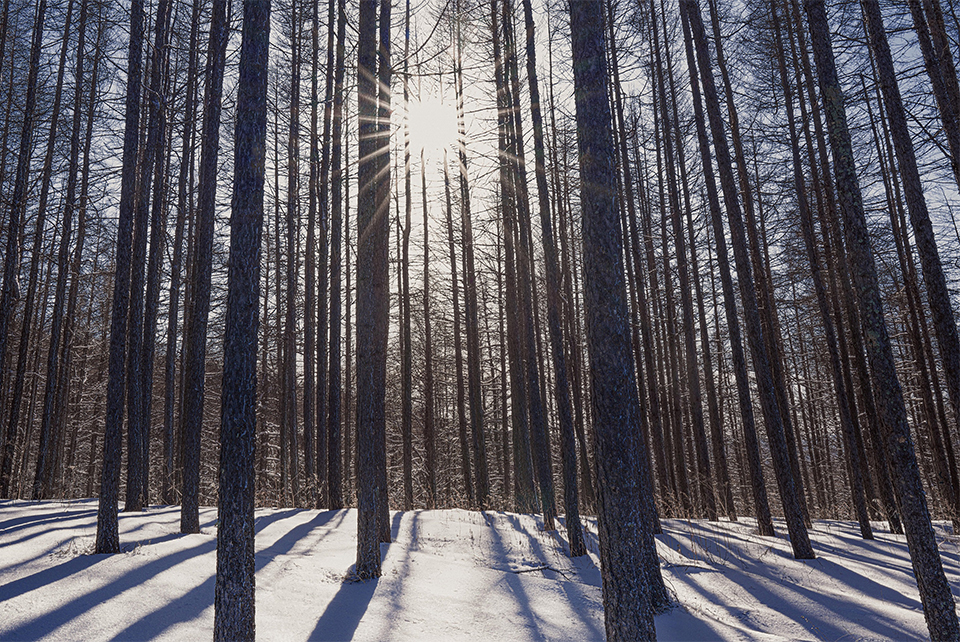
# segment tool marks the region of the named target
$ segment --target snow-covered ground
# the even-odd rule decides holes
[[[356,512],[264,509],[257,511],[257,635],[260,640],[493,640],[604,640],[604,630],[595,528],[591,525],[589,558],[568,559],[564,531],[544,533],[533,516],[448,510],[392,513],[393,543],[383,546],[383,577],[366,583],[344,581],[355,556]],[[666,520],[658,544],[664,577],[679,606],[655,620],[659,640],[904,640],[928,637],[904,538],[877,531],[875,541],[861,541],[854,523],[817,521],[811,535],[818,559],[794,561],[782,526],[776,539],[753,535],[752,519],[737,523]],[[0,640],[207,640],[212,634],[216,538],[216,509],[202,509],[200,535],[180,535],[178,507],[155,507],[142,514],[120,514],[122,555],[90,555],[95,538],[97,501],[87,500],[71,502],[0,502]],[[958,600],[958,539],[939,535],[945,570]]]

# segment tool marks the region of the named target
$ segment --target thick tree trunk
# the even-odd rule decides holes
[[[358,160],[357,309],[357,342],[365,349],[357,351],[358,535],[356,573],[362,579],[379,577],[381,568],[380,543],[382,539],[380,519],[382,487],[380,464],[385,432],[385,392],[388,301],[387,296],[389,221],[386,215],[387,203],[377,177],[388,151],[378,140],[377,45],[377,3],[373,0],[365,0],[360,3],[358,35],[358,116],[359,138]]]
[[[604,39],[604,9],[600,3],[574,2],[570,4],[573,58],[580,63],[574,66],[575,95],[582,190],[587,328],[592,384],[593,427],[597,442],[600,509],[598,518],[607,640],[655,640],[653,614],[646,570],[643,563],[644,530],[650,528],[642,522],[637,469],[637,439],[622,427],[639,425],[637,392],[631,355],[631,339],[622,264],[622,251],[616,202],[615,155],[612,144],[611,119],[607,94],[608,81]]]
[[[261,236],[264,222],[264,193],[270,1],[245,0],[237,103],[238,115],[235,131],[234,196],[230,223],[231,232],[221,409],[220,456],[214,637],[216,641],[255,640],[254,559],[254,458],[257,398],[257,362]]]
[[[896,374],[893,354],[884,319],[876,271],[868,237],[841,89],[838,80],[824,3],[818,0],[805,0],[805,4],[831,145],[847,244],[848,258],[860,302],[867,348],[889,460],[895,473],[894,483],[900,502],[910,555],[931,637],[936,640],[953,640],[959,636],[955,604],[944,573],[921,482],[900,386]]]

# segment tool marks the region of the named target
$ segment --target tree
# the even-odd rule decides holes
[[[19,245],[27,199],[28,179],[36,114],[37,77],[39,70],[47,1],[40,0],[36,9],[31,45],[26,98],[24,107],[15,183],[10,205],[10,213],[7,235],[6,253],[4,259],[2,283],[0,283],[0,388],[4,382],[7,344],[11,319],[16,302],[20,297],[18,272],[21,253]],[[3,460],[0,474],[3,478],[3,496],[6,498],[13,464],[13,449],[16,430],[15,421],[8,424],[3,447]],[[6,20],[7,8],[5,4],[4,15]]]
[[[300,475],[297,421],[297,296],[298,289],[297,268],[297,240],[299,236],[299,178],[300,42],[301,18],[297,10],[297,2],[292,2],[291,7],[291,73],[289,105],[287,160],[287,198],[285,224],[286,228],[286,269],[284,341],[283,386],[282,390],[284,409],[281,420],[285,423],[281,428],[288,437],[289,472],[294,505],[300,505]]]
[[[546,176],[543,122],[540,106],[539,88],[537,82],[533,14],[530,0],[523,0],[526,36],[527,68],[530,91],[535,154],[535,174],[538,190],[538,201],[547,276],[548,322],[555,379],[555,399],[560,419],[562,467],[563,471],[565,518],[571,557],[576,557],[586,553],[581,527],[578,504],[577,481],[577,464],[574,443],[575,439],[564,343],[561,327],[560,292],[561,286],[552,224],[550,218],[550,198]]]
[[[826,293],[816,249],[813,219],[810,209],[805,186],[799,139],[794,116],[793,93],[788,76],[781,36],[780,20],[776,0],[771,2],[771,11],[775,40],[777,61],[785,102],[791,148],[795,191],[798,202],[798,210],[803,238],[829,354],[842,431],[845,441],[852,500],[863,539],[873,539],[865,502],[863,481],[858,456],[859,450],[844,383],[840,354],[837,343],[834,325],[828,306]]]
[[[59,359],[59,341],[62,327],[69,245],[72,232],[72,211],[65,209],[58,252],[57,282],[53,315],[51,321],[51,344],[48,348],[47,371],[41,420],[40,438],[33,488],[33,498],[37,500],[50,496],[52,472],[55,466],[57,440],[53,426],[53,396],[58,375]],[[41,175],[40,197],[35,228],[34,254],[31,259],[30,288],[35,287],[46,211],[50,188],[53,154],[60,114],[63,82],[73,10],[73,3],[69,1],[61,47],[50,127]],[[34,292],[28,290],[27,296],[28,302],[24,311],[24,322],[15,384],[15,391],[10,418],[12,428],[17,424],[23,385],[23,373],[33,307]]]
[[[739,200],[710,61],[700,10],[694,0],[682,0],[682,11],[686,11],[693,39],[717,161],[735,256],[735,261],[754,368],[761,398],[761,404],[775,467],[776,476],[794,553],[796,559],[812,559],[814,555],[805,525],[800,500],[795,484],[773,376],[770,366],[752,276]]]
[[[110,337],[108,381],[97,533],[95,550],[99,554],[120,553],[117,507],[118,503],[124,394],[126,379],[126,356],[127,316],[129,300],[130,248],[135,200],[139,135],[143,24],[143,0],[132,0],[130,11],[130,38],[128,50],[124,138],[121,174],[121,186]]]
[[[584,259],[585,301],[592,390],[593,428],[597,445],[599,501],[599,533],[607,640],[655,640],[653,613],[642,559],[640,530],[650,527],[641,520],[638,477],[636,472],[637,438],[625,428],[637,425],[638,404],[631,351],[631,339],[622,264],[621,234],[616,202],[615,159],[612,139],[604,33],[603,5],[592,2],[571,2],[570,7],[576,109],[580,161]]]
[[[260,252],[264,213],[265,146],[267,115],[267,73],[270,36],[270,0],[245,0],[237,103],[238,115],[235,128],[234,191],[232,204],[230,253],[221,412],[221,453],[219,474],[220,490],[218,503],[217,570],[215,589],[214,640],[253,640],[255,627],[254,579],[254,460],[257,396],[257,357],[259,313]]]
[[[334,76],[332,125],[331,132],[331,170],[332,184],[331,193],[330,312],[330,329],[328,421],[328,452],[318,454],[327,457],[329,508],[338,509],[343,507],[341,452],[341,337],[341,243],[343,220],[347,217],[342,214],[343,207],[342,188],[346,183],[341,161],[343,116],[343,90],[345,67],[345,39],[346,19],[345,0],[338,0],[337,12],[336,68]],[[348,351],[348,373],[345,383],[350,385],[349,368],[350,355]],[[350,327],[348,306],[348,328]],[[348,347],[350,342],[348,329]]]
[[[357,367],[358,535],[356,573],[362,580],[380,576],[381,567],[379,514],[381,510],[381,491],[380,451],[385,445],[385,401],[386,351],[388,316],[388,256],[389,234],[388,203],[376,177],[389,150],[379,142],[377,75],[377,4],[375,0],[365,0],[360,3],[358,31],[358,121],[359,126],[357,225],[357,343],[365,349],[357,351]],[[389,0],[383,0],[388,10],[380,16],[389,23]]]
[[[207,328],[210,303],[213,240],[222,94],[226,49],[229,33],[226,0],[214,0],[212,7],[204,101],[205,107],[201,138],[201,149],[192,290],[192,302],[185,340],[184,399],[181,420],[184,439],[183,500],[181,516],[181,532],[186,533],[199,533],[199,497],[200,455],[205,385]]]
[[[929,631],[933,640],[952,640],[959,637],[959,627],[953,598],[944,573],[926,502],[903,398],[894,363],[894,357],[883,313],[876,270],[866,226],[862,199],[856,171],[842,92],[839,84],[824,2],[818,0],[805,0],[805,8],[831,146],[846,241],[848,262],[858,295],[867,351],[888,458],[894,473],[894,480],[913,566]]]
[[[194,162],[194,139],[196,113],[197,73],[199,18],[201,0],[194,0],[192,8],[184,113],[184,126],[181,151],[181,160],[178,173],[177,214],[174,236],[170,278],[169,303],[167,323],[167,340],[165,349],[163,437],[164,441],[162,473],[162,501],[166,504],[174,503],[175,453],[174,424],[176,365],[181,288],[182,284],[183,250],[186,224],[191,203],[189,195],[192,169]]]
[[[914,27],[932,89],[941,119],[944,132],[948,140],[950,158],[956,181],[961,177],[959,170],[959,156],[961,156],[961,142],[959,142],[959,127],[957,79],[952,57],[945,59],[935,51],[933,43],[939,36],[932,37],[932,31],[939,32],[936,15],[940,15],[940,6],[936,0],[926,0],[925,5],[930,9],[929,14],[933,19],[930,27],[921,0],[908,0],[907,4],[911,13]],[[942,63],[947,63],[946,68],[942,68]]]
[[[461,215],[462,261],[464,285],[465,327],[467,342],[468,391],[472,446],[474,461],[474,480],[477,506],[483,509],[488,505],[489,487],[486,441],[484,433],[484,408],[481,385],[479,328],[475,263],[470,193],[468,175],[467,141],[465,127],[463,65],[463,44],[461,6],[458,1],[455,6],[457,13],[456,24],[454,72],[458,137],[458,159]]]
[[[880,86],[890,125],[892,138],[905,194],[907,206],[921,262],[921,266],[950,398],[956,415],[961,411],[961,349],[954,310],[949,294],[923,191],[916,158],[895,73],[894,65],[879,6],[877,0],[862,0],[861,4]],[[950,134],[957,141],[957,126]]]

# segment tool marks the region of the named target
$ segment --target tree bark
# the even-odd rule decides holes
[[[129,302],[130,246],[134,212],[139,134],[143,26],[143,0],[132,0],[130,10],[130,36],[128,52],[124,139],[121,175],[121,187],[110,338],[105,428],[98,513],[98,523],[95,549],[97,554],[119,553],[120,549],[117,511],[120,476],[124,391],[126,382],[127,316]],[[6,337],[5,330],[0,337]]]
[[[711,67],[700,11],[695,0],[682,0],[682,11],[686,12],[692,32],[718,164],[734,249],[736,266],[755,373],[761,397],[761,402],[781,498],[795,559],[812,559],[814,555],[805,525],[803,513],[794,480],[773,378],[769,363],[751,271],[751,266],[733,171]]]
[[[225,56],[229,33],[229,21],[226,15],[226,0],[214,0],[212,7],[211,27],[208,45],[207,80],[204,99],[205,109],[201,139],[201,152],[192,292],[191,316],[185,340],[185,383],[183,412],[181,417],[184,445],[183,493],[181,519],[181,533],[199,533],[199,516],[200,454],[205,385],[207,326],[210,301],[213,235],[217,181],[216,177],[220,128],[221,104]]]
[[[821,0],[804,0],[830,139],[847,244],[848,259],[861,307],[867,349],[890,463],[895,473],[895,482],[914,571],[931,637],[936,640],[958,638],[959,632],[954,600],[945,576],[929,515],[907,420],[906,412],[882,309],[876,271],[868,237],[843,100],[836,69],[825,8]]]
[[[256,373],[259,320],[259,296],[261,239],[264,217],[264,194],[270,1],[245,0],[235,129],[234,196],[230,223],[231,232],[221,409],[221,452],[220,456],[214,637],[216,641],[255,640],[254,453],[256,437],[257,381]]]
[[[631,339],[622,264],[621,237],[616,203],[615,156],[612,144],[611,117],[607,95],[607,70],[604,39],[604,9],[600,3],[572,2],[570,6],[573,59],[580,61],[574,67],[575,96],[582,193],[585,271],[585,301],[592,384],[593,429],[597,441],[600,509],[598,519],[607,640],[654,640],[655,634],[652,607],[641,547],[645,544],[642,532],[650,527],[642,522],[637,469],[637,439],[622,427],[639,425],[637,392],[631,355]]]

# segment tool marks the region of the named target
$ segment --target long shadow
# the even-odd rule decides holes
[[[287,510],[277,511],[255,518],[255,533],[259,533],[264,528],[275,522],[291,517],[302,512],[300,509],[285,509]]]
[[[533,615],[530,600],[518,575],[510,572],[505,572],[502,577],[519,605],[518,613],[526,619],[526,626],[539,640],[547,641]],[[507,551],[504,545],[503,540],[497,528],[491,526],[491,545],[495,549],[496,558],[503,559],[507,557]]]
[[[255,564],[258,571],[272,561],[275,557],[285,554],[291,550],[295,544],[314,529],[330,523],[334,518],[339,516],[339,520],[334,526],[338,525],[345,517],[347,511],[325,511],[317,514],[314,518],[291,529],[267,548],[257,551],[255,555]]]
[[[212,552],[216,547],[216,538],[209,538],[196,546],[161,557],[129,572],[106,585],[93,590],[66,603],[49,612],[42,613],[3,634],[9,639],[41,639],[67,623],[79,614],[86,612],[107,600],[139,585],[158,574],[192,558]],[[106,559],[106,556],[85,556],[90,559],[85,565],[72,559],[56,568],[66,568],[52,575],[49,581],[53,581],[84,569],[100,560]],[[21,586],[28,586],[38,581],[30,579],[46,571],[41,572],[11,583],[22,582]]]
[[[347,580],[343,581],[338,591],[328,604],[307,640],[351,640],[371,603],[371,601],[381,578],[375,578],[362,582]],[[391,538],[396,541],[404,513],[397,511],[392,518],[391,529]],[[386,554],[385,549],[381,545],[381,557],[382,565]],[[347,510],[339,511],[342,520],[346,517]]]
[[[400,599],[404,596],[403,583],[410,574],[410,561],[412,548],[417,539],[421,511],[412,511],[406,514],[410,514],[410,543],[402,549],[403,553],[402,559],[396,560],[391,560],[392,581],[400,585],[400,590],[392,591],[390,595],[390,609],[385,625],[389,628],[394,619],[395,614],[400,613],[401,609]],[[405,513],[399,511],[393,515],[391,528],[392,538],[396,543],[399,537],[400,527]],[[381,635],[381,639],[387,639],[387,636]]]
[[[37,515],[29,515],[0,522],[0,535],[6,535],[22,529],[58,521],[72,520],[85,518],[96,515],[97,509],[87,509],[89,510],[72,511],[66,514],[50,515],[46,513],[42,513]]]
[[[47,568],[30,575],[13,580],[0,586],[0,603],[20,596],[37,589],[42,588],[90,568],[101,561],[105,560],[107,556],[99,555],[85,555],[69,559],[56,566]]]
[[[48,535],[60,531],[68,531],[75,534],[79,525],[68,525],[63,527],[50,528],[28,533],[14,540],[4,540],[0,542],[4,548],[12,548],[31,539],[44,535]],[[63,544],[64,539],[58,544],[50,548],[48,552],[51,552]],[[93,525],[91,528],[95,528]]]
[[[121,552],[128,553],[140,546],[144,546],[157,544],[178,539],[186,535],[178,531],[155,537],[135,539],[129,539],[129,534],[141,529],[144,524],[122,534],[121,539]],[[67,543],[78,538],[74,537],[62,541],[47,548],[30,558],[16,562],[17,566],[27,564],[62,550]],[[68,531],[74,534],[77,530],[77,526],[65,526],[41,531],[44,535],[59,531]],[[13,546],[36,536],[41,533],[34,533],[8,543]],[[214,518],[200,525],[201,529],[216,525],[218,519]],[[86,539],[92,543],[93,539],[92,535]],[[1,565],[0,568],[8,568]]]
[[[167,603],[161,608],[149,613],[130,625],[114,637],[115,641],[145,641],[155,639],[168,629],[180,623],[187,622],[195,619],[206,609],[212,606],[214,602],[216,576],[212,575],[206,580],[183,595]]]
[[[308,640],[351,640],[369,606],[380,579],[376,578],[362,582],[343,581],[339,590],[327,606],[310,635]]]
[[[401,511],[396,511],[393,516],[391,522],[391,537],[392,541],[396,541],[399,535],[400,524],[401,524],[404,513]],[[415,512],[415,517],[417,514]]]
[[[736,561],[734,565],[725,565],[723,572],[730,581],[750,589],[752,596],[760,603],[777,610],[786,617],[800,624],[820,638],[838,639],[848,633],[838,627],[841,621],[855,621],[881,639],[905,639],[910,636],[910,631],[899,628],[882,619],[870,608],[771,576],[769,563],[739,556],[732,547],[731,554]],[[890,588],[822,557],[812,561],[799,561],[794,563],[810,567],[831,567],[826,572],[829,576],[851,588],[857,587],[858,591],[909,609],[919,608],[920,604]],[[665,533],[666,543],[686,557],[696,559],[697,555],[683,539]],[[688,588],[703,594],[708,602],[723,604],[725,600],[712,595],[702,586],[686,581],[686,574],[674,573],[674,581],[683,581]],[[806,602],[814,603],[841,616],[838,624],[816,616],[811,610],[801,606]],[[758,578],[770,578],[782,591],[763,585]],[[785,551],[781,556],[793,561],[791,554]],[[854,610],[863,613],[863,617],[854,617]],[[719,548],[727,550],[719,541],[713,541]]]

